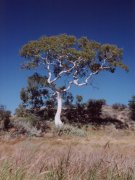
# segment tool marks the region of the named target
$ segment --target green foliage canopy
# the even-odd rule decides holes
[[[101,44],[95,41],[90,40],[86,37],[82,37],[78,39],[74,36],[63,34],[60,35],[52,36],[44,36],[37,40],[29,42],[22,47],[20,51],[20,55],[26,59],[26,62],[21,66],[25,69],[31,69],[35,68],[44,67],[46,73],[44,77],[40,78],[40,81],[44,82],[44,85],[49,87],[55,91],[65,91],[70,88],[72,84],[79,86],[88,84],[88,80],[94,75],[99,73],[100,71],[105,70],[109,71],[113,73],[117,67],[119,67],[127,71],[128,71],[128,67],[122,62],[123,56],[122,58],[123,53],[122,49],[118,48],[116,45],[106,44]],[[56,85],[56,81],[60,79],[63,75],[67,77],[67,83],[62,86],[58,88]]]

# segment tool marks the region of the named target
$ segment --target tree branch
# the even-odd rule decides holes
[[[73,76],[74,79],[71,81],[69,83],[67,87],[68,88],[63,89],[64,92],[69,90],[70,89],[72,84],[74,84],[78,86],[79,87],[83,86],[88,84],[89,79],[94,75],[98,73],[100,71],[105,69],[109,69],[111,67],[107,66],[104,66],[105,62],[106,64],[106,58],[101,65],[101,66],[97,71],[93,72],[91,72],[87,78],[86,77],[85,82],[81,83],[78,83],[79,79],[78,77],[77,79],[77,72],[79,71],[76,70]]]
[[[77,61],[78,63],[81,59],[80,60],[80,56],[75,62],[69,61],[72,65],[73,63],[73,66],[67,70],[64,70],[59,73],[57,77],[52,80],[51,83],[52,83],[59,79],[62,74],[64,73],[68,73],[72,71],[75,67],[77,65]],[[61,61],[57,59],[58,62],[61,63],[58,61]],[[63,66],[63,65],[62,64],[62,66]]]
[[[72,81],[74,80],[70,81],[67,87],[68,88],[63,89],[63,93],[64,92],[68,91],[71,87],[71,85],[72,85],[74,81]]]
[[[71,80],[68,84],[67,88],[66,88],[62,90],[63,92],[67,91],[71,88],[72,84],[74,84],[79,87],[83,86],[88,84],[89,80],[93,77],[92,76],[105,69],[110,69],[110,67],[108,66],[104,66],[106,62],[107,58],[105,59],[104,59],[99,69],[94,72],[91,72],[88,77],[87,77],[83,83],[79,83],[78,80],[79,82],[79,78],[77,76],[78,70],[76,69],[73,75],[73,80]],[[45,57],[45,58],[40,55],[35,55],[42,59],[46,66],[46,68],[48,72],[48,78],[47,80],[49,84],[52,84],[53,83],[60,78],[62,74],[71,72],[76,66],[77,68],[77,63],[81,61],[82,59],[79,57],[75,62],[71,61],[68,61],[72,64],[74,65],[70,68],[66,70],[63,70],[52,80],[51,81],[52,73],[50,69],[50,67],[51,63],[49,62],[48,61],[47,57]],[[63,66],[61,62],[61,60],[57,59],[58,63],[59,61],[60,67],[64,67]],[[61,56],[60,57],[61,59]]]
[[[82,86],[87,85],[90,78],[92,78],[92,76],[96,74],[102,70],[106,69],[110,69],[110,67],[108,66],[104,66],[106,62],[107,58],[106,60],[105,58],[99,69],[94,72],[91,72],[87,78],[86,77],[85,82],[81,83],[78,83],[79,79],[79,78],[76,77],[78,76],[74,75],[77,74],[77,69],[76,71],[76,72],[75,72],[73,77],[74,77],[73,83],[79,87]]]
[[[55,78],[50,82],[52,83],[59,79],[60,77],[63,73],[67,73],[71,72],[74,68],[75,66],[75,62],[74,64],[70,69],[61,71],[56,78]]]

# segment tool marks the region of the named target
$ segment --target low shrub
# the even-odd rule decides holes
[[[16,135],[23,134],[23,135],[34,136],[39,136],[41,135],[41,131],[40,129],[38,130],[35,125],[34,127],[27,118],[18,118],[11,123],[13,123],[13,127],[17,130],[13,133]]]
[[[87,113],[90,119],[95,119],[99,118],[102,112],[102,106],[106,104],[105,100],[101,100],[103,99],[99,100],[101,99],[97,100],[91,99],[93,100],[89,100],[86,106],[87,106],[87,110],[86,115]]]
[[[10,122],[10,120],[11,112],[7,110],[6,109],[3,105],[0,105],[0,122],[1,126],[0,124],[0,129],[5,130],[6,128],[7,130]]]
[[[28,112],[27,111],[25,107],[21,104],[20,104],[16,110],[15,114],[17,115],[15,116],[22,117],[26,117]]]
[[[112,105],[112,107],[113,109],[121,111],[125,109],[126,107],[127,109],[127,106],[123,104],[119,103],[116,103]]]
[[[130,114],[130,118],[135,121],[135,96],[133,96],[129,102],[128,104],[129,106]]]
[[[31,126],[35,126],[36,125],[39,120],[40,122],[40,118],[35,115],[31,113],[30,113],[28,114],[27,115],[25,121],[29,123],[30,123]]]
[[[34,112],[31,111],[33,110],[30,110],[26,109],[23,105],[19,105],[19,106],[16,110],[16,116],[19,117],[23,117],[25,120],[26,121],[29,123],[30,123],[30,125],[34,126],[38,123],[37,122],[41,120],[40,115],[39,115]]]
[[[54,133],[61,136],[62,135],[74,136],[83,137],[87,136],[87,133],[85,129],[80,128],[66,124],[64,125],[60,128],[55,128],[54,126]]]

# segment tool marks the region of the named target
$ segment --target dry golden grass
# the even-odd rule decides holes
[[[111,131],[111,128],[106,128],[108,129],[95,131],[96,130],[89,129],[86,137],[67,136],[65,135],[59,136],[55,136],[52,134],[46,134],[46,136],[42,138],[37,138],[33,137],[29,138],[23,137],[12,139],[4,137],[0,140],[0,180],[35,180],[39,179],[40,180],[44,179],[51,180],[90,180],[134,180],[135,176],[134,171],[135,173],[135,133],[127,131],[119,131],[115,130]]]

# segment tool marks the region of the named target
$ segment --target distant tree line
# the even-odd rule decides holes
[[[101,118],[102,110],[102,105],[106,105],[106,101],[103,99],[96,100],[92,99],[88,100],[87,102],[83,102],[83,97],[79,95],[76,96],[75,101],[73,95],[70,93],[65,93],[64,97],[64,107],[62,113],[62,121],[66,123],[81,125],[82,124],[92,124],[96,125],[103,124],[107,123],[109,121],[105,121]],[[38,106],[36,105],[37,101],[30,101],[32,100],[27,98],[27,102],[26,100],[26,96],[23,96],[22,97],[22,93],[24,95],[24,91],[27,95],[31,92],[30,91],[26,93],[27,92],[23,89],[21,93],[22,104],[20,104],[16,110],[16,116],[21,117],[25,117],[29,119],[33,124],[34,125],[38,123],[39,122],[52,121],[55,113],[56,112],[55,103],[53,96],[51,97],[46,98],[41,104],[38,102]],[[7,110],[5,106],[1,105],[0,106],[0,130],[6,130],[11,126],[10,122],[11,112]],[[133,96],[129,101],[128,106],[124,105],[125,104],[116,103],[112,105],[112,108],[120,111],[126,109],[124,108],[129,108],[130,112],[130,119],[135,121],[135,96]],[[36,99],[36,97],[32,96],[32,98]],[[37,95],[36,93],[35,96]]]
[[[42,121],[51,120],[49,121],[53,120],[54,116],[56,112],[56,108],[57,104],[54,95],[52,94],[44,87],[42,79],[36,72],[35,74],[34,74],[28,78],[28,84],[26,88],[22,88],[21,92],[20,93],[20,97],[22,101],[22,103],[16,110],[16,114],[17,116],[26,117],[30,115],[30,114],[34,114],[39,119]],[[65,92],[62,98],[64,107],[62,111],[62,116],[61,118],[63,122],[68,123],[78,123],[85,124],[90,123],[97,124],[102,121],[101,115],[102,113],[102,106],[106,104],[106,100],[102,99],[97,100],[91,99],[90,98],[87,102],[83,102],[83,97],[79,95],[78,94],[74,100],[74,98],[72,94],[73,93]],[[131,119],[135,120],[135,97],[131,97],[133,98],[129,101],[129,106]],[[127,106],[123,104],[117,103],[116,103],[112,105],[112,109],[122,110],[126,108]],[[103,123],[105,123],[104,120]]]

